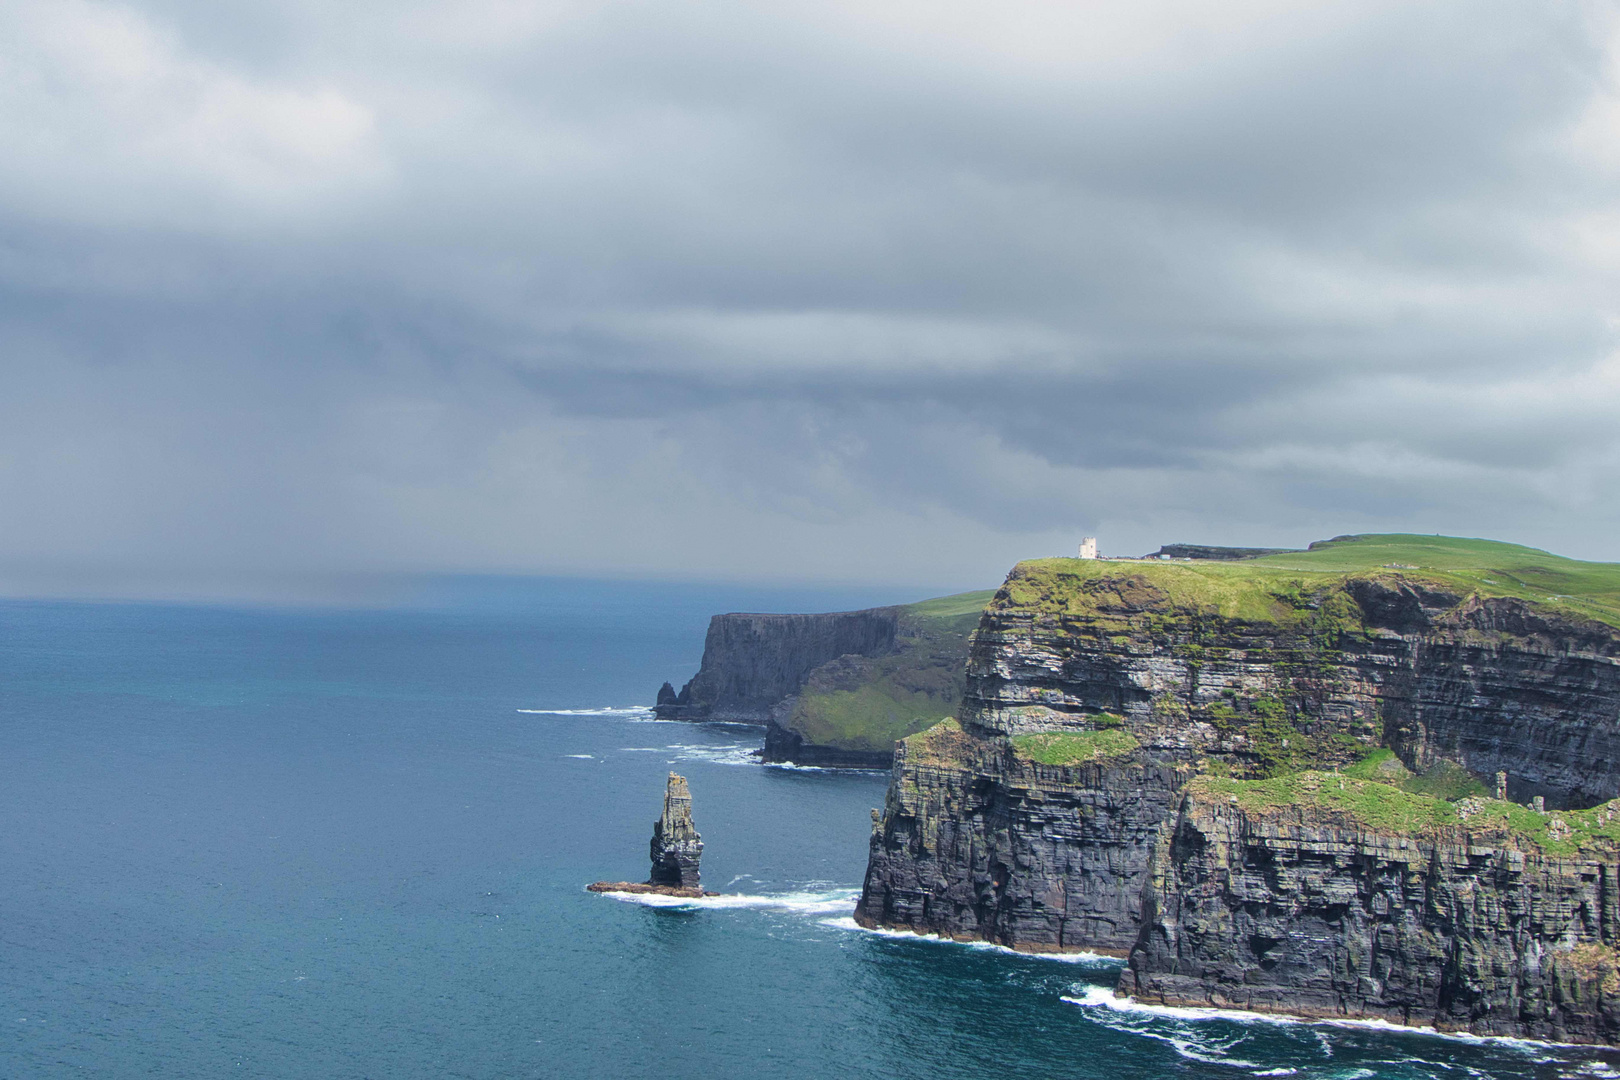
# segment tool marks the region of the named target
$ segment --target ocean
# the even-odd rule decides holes
[[[809,1078],[1460,1077],[1620,1077],[1620,1054],[1608,1051],[1127,1007],[1109,997],[1116,961],[1022,956],[991,948],[862,931],[849,920],[885,775],[760,766],[758,728],[653,721],[645,708],[662,680],[682,681],[696,669],[708,614],[725,610],[832,610],[919,598],[868,591],[747,590],[638,583],[492,580],[425,590],[415,604],[380,612],[0,601],[0,1078],[220,1078]],[[584,891],[591,880],[645,878],[649,837],[669,770],[690,778],[707,886],[727,895],[700,903],[634,902]]]

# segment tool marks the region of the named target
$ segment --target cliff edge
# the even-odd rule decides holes
[[[876,815],[859,922],[981,940],[1027,950],[1089,950],[1130,958],[1121,990],[1155,1000],[1313,1015],[1372,1017],[1493,1034],[1614,1042],[1617,832],[1612,833],[1620,771],[1620,565],[1579,563],[1511,545],[1433,537],[1344,537],[1295,552],[1224,562],[1044,560],[1019,565],[982,614],[955,718],[905,740],[897,754],[884,809]]]

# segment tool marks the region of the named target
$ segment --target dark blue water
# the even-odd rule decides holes
[[[645,722],[632,713],[524,713],[636,705],[695,669],[708,613],[734,608],[831,609],[913,597],[774,593],[558,582],[441,601],[436,610],[324,614],[36,603],[0,603],[0,1077],[793,1077],[895,1078],[1241,1076],[1539,1077],[1608,1075],[1613,1055],[1501,1042],[1472,1043],[1411,1034],[1150,1015],[1085,1004],[1112,969],[857,931],[847,921],[883,776],[782,770],[750,763],[757,730]],[[645,876],[647,842],[669,769],[691,778],[707,883],[741,898],[703,908],[657,908],[584,893],[586,881]]]

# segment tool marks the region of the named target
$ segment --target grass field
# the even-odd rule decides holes
[[[1583,810],[1539,812],[1517,804],[1483,797],[1471,797],[1458,801],[1406,791],[1394,785],[1352,776],[1345,772],[1304,771],[1261,780],[1235,780],[1206,774],[1193,779],[1187,789],[1190,794],[1215,803],[1230,802],[1252,816],[1265,816],[1277,811],[1325,812],[1350,825],[1366,827],[1388,835],[1422,837],[1461,828],[1478,835],[1507,835],[1552,854],[1572,855],[1584,849],[1599,848],[1611,853],[1620,843],[1620,799]]]
[[[1043,559],[1020,563],[1007,582],[1010,606],[1076,615],[1122,606],[1151,605],[1257,621],[1285,617],[1302,593],[1320,592],[1354,575],[1401,577],[1468,596],[1515,597],[1620,627],[1620,563],[1581,562],[1536,549],[1487,540],[1406,534],[1385,534],[1343,538],[1318,544],[1310,551],[1232,562],[1196,561]]]

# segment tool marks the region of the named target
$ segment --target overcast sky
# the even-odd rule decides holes
[[[1069,552],[1088,533],[1109,553],[1138,554],[1170,541],[1290,546],[1347,531],[1433,531],[1509,539],[1585,558],[1620,560],[1620,30],[1609,4],[1012,2],[533,3],[520,0],[0,1],[0,592],[249,596],[371,573],[493,572],[992,586],[1017,558]]]

